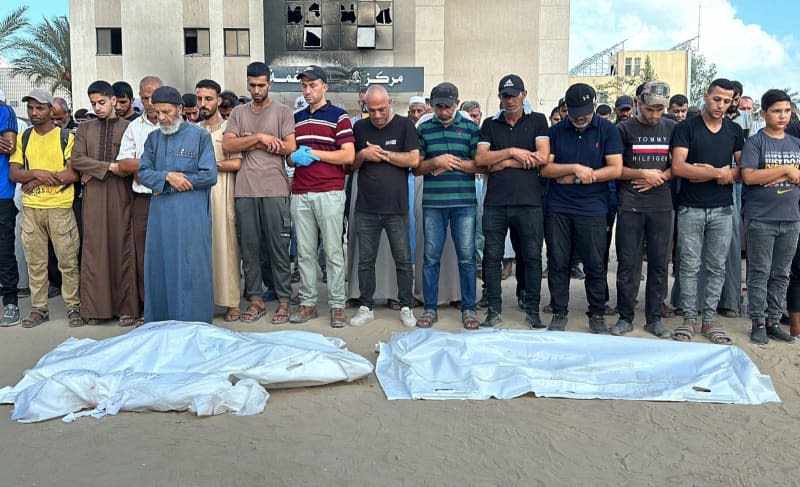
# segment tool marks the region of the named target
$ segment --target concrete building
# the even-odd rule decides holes
[[[626,94],[632,96],[641,80],[648,60],[656,78],[669,84],[672,94],[688,94],[690,78],[690,49],[660,50],[633,50],[615,49],[618,45],[583,61],[570,71],[569,84],[581,82],[591,85],[597,90],[599,102],[613,104],[617,97]]]
[[[426,95],[436,83],[447,80],[459,85],[462,100],[477,99],[488,113],[495,112],[498,80],[511,71],[525,79],[529,98],[537,111],[548,112],[567,88],[570,0],[136,0],[70,0],[70,11],[73,88],[77,100],[94,79],[125,80],[135,86],[143,76],[154,74],[185,92],[192,90],[195,82],[203,78],[217,79],[225,88],[246,96],[245,66],[256,59],[289,70],[286,79],[307,64],[318,64],[353,77],[353,86],[333,89],[330,98],[352,108],[355,100],[354,91],[369,78],[374,83],[383,79],[399,81],[389,90],[402,107],[410,95]],[[284,102],[291,103],[299,93],[293,86],[274,84],[273,93]]]

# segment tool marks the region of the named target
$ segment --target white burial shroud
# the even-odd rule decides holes
[[[457,333],[434,330],[418,330],[394,335],[389,343],[380,343],[375,373],[388,399],[509,399],[531,392],[537,396],[582,399],[615,399],[661,401],[689,401],[746,404],[781,402],[768,375],[761,374],[746,354],[738,347],[663,340],[593,335],[588,333],[544,332],[517,330],[485,330]]]
[[[28,371],[16,386],[0,389],[0,403],[14,403],[12,419],[27,423],[65,416],[65,421],[88,415],[98,417],[124,410],[189,411],[199,415],[210,415],[231,412],[241,415],[257,414],[264,410],[268,396],[264,386],[271,388],[304,387],[358,379],[371,374],[373,367],[367,359],[346,350],[344,340],[309,332],[288,330],[265,333],[238,333],[204,323],[168,321],[147,324],[124,335],[99,341],[69,338],[40,359],[36,366]]]

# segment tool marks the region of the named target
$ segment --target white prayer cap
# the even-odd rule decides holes
[[[425,98],[421,96],[412,96],[409,101],[409,105],[417,103],[421,104],[425,104]]]

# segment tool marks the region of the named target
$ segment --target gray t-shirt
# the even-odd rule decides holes
[[[670,167],[670,142],[676,123],[669,119],[663,118],[655,125],[644,125],[636,117],[617,124],[624,145],[623,162],[624,167],[635,169],[655,169],[663,171]],[[673,207],[669,183],[665,183],[648,191],[641,192],[634,188],[631,180],[618,180],[617,184],[618,206],[620,210],[643,212],[664,211],[671,211]]]
[[[742,196],[744,218],[765,221],[800,221],[800,188],[788,182],[769,187],[758,185],[745,185]],[[800,140],[787,134],[781,139],[776,139],[767,135],[763,130],[748,139],[745,143],[742,155],[741,168],[760,169],[791,165],[800,169]]]
[[[241,168],[237,174],[235,185],[235,197],[266,197],[289,196],[289,183],[283,156],[267,152],[262,150],[245,151]],[[288,106],[273,100],[268,107],[259,112],[253,110],[251,103],[235,107],[230,116],[225,131],[233,133],[239,136],[243,136],[247,133],[251,134],[264,133],[282,139],[295,132],[295,124],[292,110]]]

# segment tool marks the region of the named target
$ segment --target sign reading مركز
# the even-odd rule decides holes
[[[367,87],[378,84],[386,87],[387,91],[395,93],[415,93],[424,91],[424,67],[356,67],[322,66],[328,75],[329,92],[357,92],[363,87]],[[300,81],[296,76],[307,66],[271,66],[272,74],[271,78],[273,82],[271,91],[278,92],[300,92]]]

